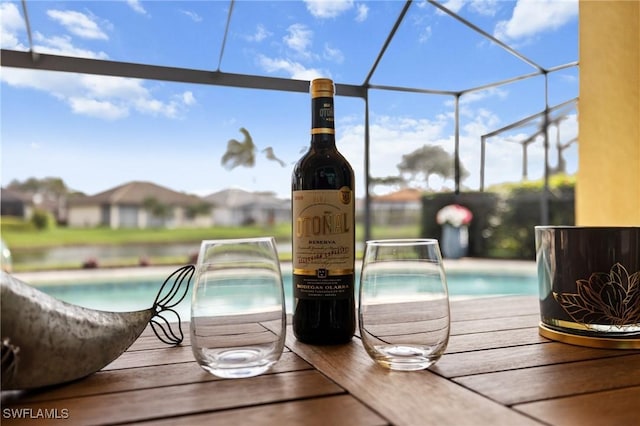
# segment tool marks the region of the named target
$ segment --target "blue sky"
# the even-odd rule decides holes
[[[69,187],[91,195],[132,180],[149,180],[176,190],[205,195],[231,186],[289,196],[291,167],[309,144],[310,102],[306,94],[49,72],[1,68],[2,186],[14,179],[61,177]],[[403,6],[404,1],[235,1],[223,55],[220,51],[230,5],[229,1],[26,1],[34,49],[38,52],[168,66],[308,80],[320,76],[333,78],[337,83],[362,84]],[[415,0],[372,78],[370,84],[459,91],[535,72],[534,68],[426,2]],[[453,0],[440,3],[546,69],[578,60],[578,0]],[[453,97],[382,90],[369,91],[372,154],[371,175],[378,177],[397,175],[401,156],[426,145],[437,145],[454,152]],[[460,159],[470,173],[462,189],[479,189],[481,136],[544,109],[544,78],[538,77],[462,96],[460,100]],[[337,145],[356,170],[358,197],[363,195],[364,100],[355,98],[336,97]],[[522,150],[518,142],[536,131],[535,124],[498,135],[487,142],[486,184],[520,180],[522,172]],[[258,148],[270,147],[287,164],[283,167],[259,154],[254,168],[225,169],[219,164],[229,139],[242,139],[241,126],[249,130]],[[24,51],[30,49],[20,1],[1,1],[0,6],[2,48]],[[578,71],[575,67],[549,74],[549,102],[551,106],[578,96]],[[552,146],[574,139],[578,133],[575,108],[550,134]],[[543,146],[539,138],[528,150],[528,177],[534,179],[542,177]],[[570,174],[577,169],[577,148],[575,143],[564,152]],[[451,190],[454,182],[431,179],[432,189]],[[381,193],[397,189],[380,187],[374,192]],[[555,164],[556,153],[552,150],[550,163]]]

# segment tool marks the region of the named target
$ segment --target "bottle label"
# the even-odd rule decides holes
[[[305,299],[332,298],[345,298],[353,296],[354,250],[354,203],[352,190],[346,187],[336,190],[301,190],[293,191],[293,201],[292,205],[294,222],[293,231],[293,258],[294,292],[295,297]]]
[[[334,107],[333,98],[329,97],[318,97],[312,99],[312,112],[313,110],[311,133],[314,134],[324,133],[335,134],[334,113]]]

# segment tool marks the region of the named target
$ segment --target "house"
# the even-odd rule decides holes
[[[371,197],[371,211],[373,212],[372,223],[383,225],[399,225],[419,222],[421,217],[422,205],[422,197],[423,191],[415,188],[405,188],[398,191],[380,196]]]
[[[133,181],[91,196],[74,197],[68,200],[68,227],[91,227],[102,226],[114,228],[187,227],[191,226],[204,227],[212,225],[210,214],[197,214],[193,213],[205,203],[201,198],[196,196],[174,191],[150,182]]]
[[[32,198],[27,194],[17,191],[5,188],[2,188],[0,192],[0,208],[1,216],[11,216],[28,219],[32,216],[34,208]]]
[[[252,224],[265,225],[272,225],[285,222],[290,222],[291,218],[291,208],[290,201],[277,198],[273,193],[267,192],[249,192],[241,189],[233,188],[229,188],[209,195],[203,198],[205,201],[214,206],[212,213],[213,221],[216,225],[227,226],[239,226]]]
[[[58,223],[64,223],[66,220],[66,198],[55,193],[44,191],[29,191],[13,188],[3,188],[0,192],[1,203],[0,204],[2,216],[15,216],[29,221],[33,216],[34,212],[39,211],[50,213]]]

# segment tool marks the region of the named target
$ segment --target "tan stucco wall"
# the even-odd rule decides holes
[[[101,217],[101,211],[99,206],[70,206],[68,209],[67,218],[69,227],[94,227],[100,225]]]
[[[640,225],[640,6],[640,1],[604,1],[580,0],[579,7],[580,46],[579,50],[580,72],[579,129],[579,166],[576,191],[576,221],[578,225],[588,226],[609,225]]]

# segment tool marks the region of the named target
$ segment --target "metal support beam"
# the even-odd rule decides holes
[[[3,67],[8,67],[87,74],[178,82],[185,83],[227,86],[241,88],[258,89],[308,93],[309,89],[309,81],[272,77],[230,73],[215,71],[199,70],[123,62],[63,56],[47,54],[38,54],[2,49],[0,60]],[[341,96],[365,98],[365,90],[362,86],[343,84],[336,84],[336,95]]]
[[[370,240],[372,237],[372,216],[371,207],[370,184],[371,177],[370,174],[370,158],[371,154],[370,143],[370,125],[369,118],[370,114],[369,107],[369,100],[367,95],[365,98],[365,119],[364,136],[365,140],[364,145],[364,170],[365,180],[364,187],[365,191],[364,206],[364,241]]]

